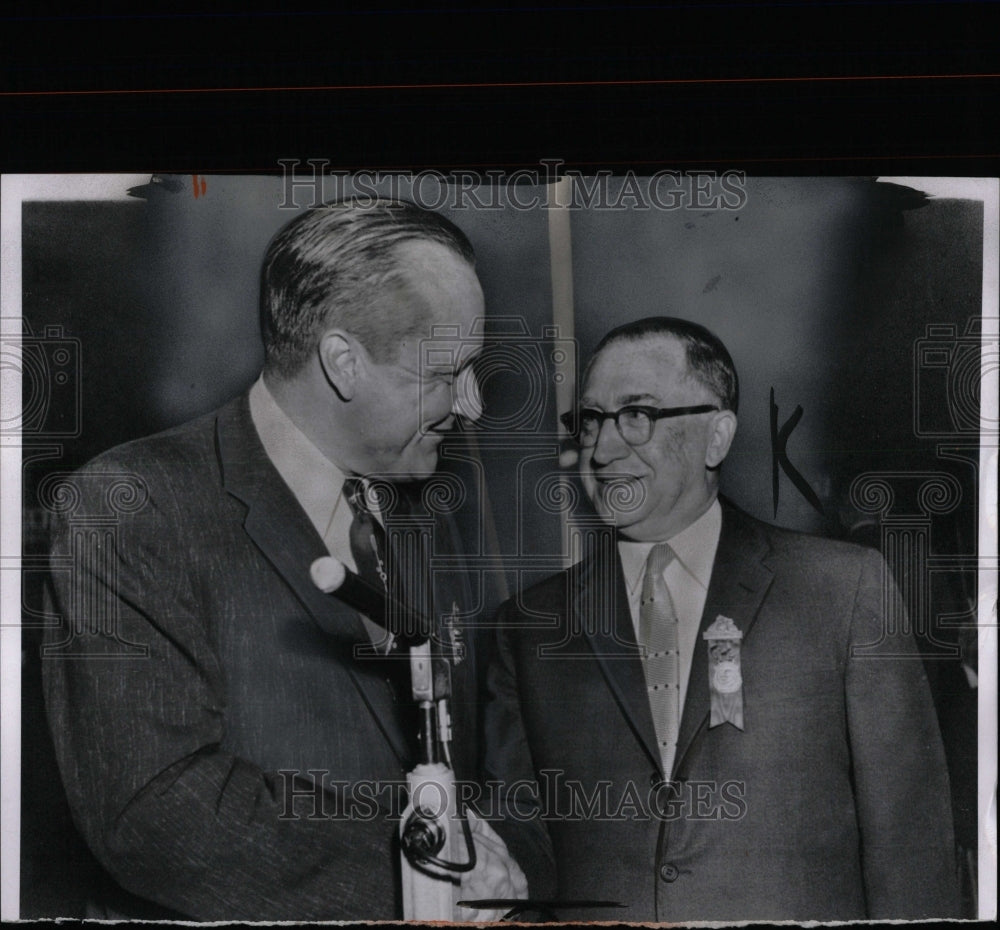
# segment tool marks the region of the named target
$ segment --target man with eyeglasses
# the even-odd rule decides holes
[[[572,568],[519,594],[500,610],[487,707],[487,778],[501,782],[504,820],[496,825],[533,883],[565,906],[561,918],[642,921],[917,918],[955,916],[957,904],[948,781],[937,723],[922,666],[881,557],[872,550],[779,529],[757,521],[718,496],[719,472],[737,430],[738,384],[731,356],[717,337],[697,323],[657,316],[624,325],[603,337],[582,377],[581,406],[563,419],[578,444],[581,480],[599,518],[610,527]]]
[[[262,375],[247,393],[193,423],[105,452],[70,479],[76,514],[103,514],[117,481],[132,490],[111,533],[82,534],[69,518],[55,529],[52,612],[61,622],[48,632],[44,665],[47,711],[70,806],[85,840],[116,883],[90,916],[170,917],[221,920],[349,920],[401,918],[398,831],[406,774],[416,761],[416,729],[405,649],[371,618],[319,590],[309,576],[312,562],[332,554],[375,586],[389,587],[391,563],[383,524],[390,499],[406,504],[408,517],[430,523],[435,554],[460,555],[454,523],[420,498],[420,484],[437,470],[441,443],[460,416],[473,421],[482,412],[471,364],[482,346],[483,297],[467,237],[447,219],[410,203],[368,200],[324,205],[293,218],[272,241],[262,264],[261,311],[266,359]],[[466,780],[475,774],[476,694],[474,642],[466,635],[464,656],[453,654],[455,773]],[[474,821],[478,867],[461,879],[471,898],[524,895],[523,876],[486,823]],[[384,593],[434,605],[432,615],[467,615],[476,604],[466,578],[435,570],[431,596],[428,575]]]

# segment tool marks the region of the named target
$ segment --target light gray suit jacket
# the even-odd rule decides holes
[[[526,868],[534,895],[556,894],[563,899],[608,899],[628,904],[627,910],[564,912],[562,918],[649,921],[953,917],[957,907],[948,781],[938,728],[921,661],[908,631],[891,628],[897,592],[877,551],[769,527],[724,502],[722,532],[693,661],[670,788],[660,784],[654,730],[619,563],[592,557],[527,591],[500,609],[498,639],[490,667],[487,715],[487,777],[508,785],[504,821],[496,826]],[[708,649],[700,634],[720,614],[733,619],[742,632],[744,731],[728,723],[709,727]]]

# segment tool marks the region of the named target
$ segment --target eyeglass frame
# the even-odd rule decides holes
[[[560,416],[560,421],[577,443],[584,448],[590,448],[596,445],[605,420],[612,419],[619,434],[623,441],[632,448],[640,447],[651,441],[657,422],[662,419],[719,411],[723,409],[717,405],[706,404],[664,408],[630,404],[613,411],[603,411],[588,407],[568,411]],[[622,414],[628,412],[641,412],[647,416],[650,422],[649,436],[640,443],[631,443],[622,432],[619,419]],[[585,412],[600,421],[592,444],[584,444],[581,440],[581,428],[582,416]]]

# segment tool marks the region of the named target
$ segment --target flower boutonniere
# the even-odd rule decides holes
[[[741,671],[741,642],[743,635],[732,620],[719,614],[713,624],[702,634],[708,645],[708,668],[711,709],[710,728],[728,722],[742,731],[744,727],[743,712],[743,683]]]

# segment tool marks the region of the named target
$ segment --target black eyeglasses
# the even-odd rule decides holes
[[[719,406],[704,404],[691,406],[662,408],[639,405],[627,405],[615,411],[603,411],[592,408],[583,408],[563,414],[560,418],[565,427],[581,446],[588,447],[596,445],[604,420],[613,419],[623,440],[630,446],[641,446],[651,439],[656,420],[719,411]]]

